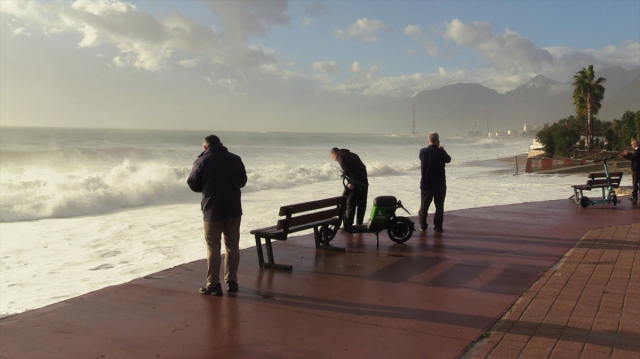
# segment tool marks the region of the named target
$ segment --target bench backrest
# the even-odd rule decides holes
[[[341,208],[343,196],[330,198],[285,206],[281,206],[279,214],[281,216],[286,216],[286,218],[278,220],[277,229],[283,229],[286,234],[289,228],[327,219],[336,218],[341,218],[342,213]],[[312,213],[300,214],[306,212],[310,212]],[[332,207],[334,208],[325,209],[325,208]],[[294,216],[294,215],[299,214],[301,215]]]
[[[606,178],[606,173],[602,172],[596,173],[590,173],[587,181],[587,185],[593,186],[602,185],[608,185],[607,176]],[[611,183],[618,186],[621,182],[623,172],[610,172]]]

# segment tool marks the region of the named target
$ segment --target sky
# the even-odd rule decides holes
[[[29,126],[258,131],[375,132],[382,127],[371,118],[380,117],[380,106],[393,106],[423,91],[458,83],[477,83],[502,93],[512,90],[538,75],[567,83],[581,67],[593,65],[596,70],[617,65],[628,70],[640,67],[640,0],[572,1],[417,1],[297,1],[275,0],[211,1],[24,1],[4,0],[0,1],[0,121],[1,126]],[[392,112],[384,122],[394,123]]]

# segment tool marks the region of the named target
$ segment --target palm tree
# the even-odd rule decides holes
[[[601,77],[595,80],[595,74],[592,64],[587,68],[583,68],[573,76],[573,82],[572,86],[574,87],[573,98],[578,116],[585,116],[587,120],[586,137],[585,144],[587,149],[591,149],[593,137],[593,116],[598,113],[601,106],[601,102],[604,98],[605,87],[602,85],[606,80]]]

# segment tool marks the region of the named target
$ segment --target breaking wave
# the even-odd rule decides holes
[[[61,218],[100,214],[122,209],[142,206],[178,203],[198,202],[200,197],[189,189],[186,182],[191,167],[177,167],[157,163],[143,162],[138,164],[125,160],[117,166],[103,170],[90,170],[84,169],[73,172],[66,172],[51,168],[31,168],[15,173],[3,169],[0,184],[0,222],[12,222],[50,218]],[[242,192],[249,192],[285,188],[327,181],[340,180],[340,169],[335,163],[326,163],[315,166],[289,166],[285,164],[247,167],[248,182]],[[373,177],[402,175],[417,168],[415,163],[393,165],[375,162],[368,165],[369,176]]]

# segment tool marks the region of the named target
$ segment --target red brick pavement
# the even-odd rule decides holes
[[[532,358],[631,358],[640,359],[640,222],[632,225],[611,227],[589,231],[575,247],[567,253],[559,263],[544,273],[540,278],[487,334],[488,338],[482,339],[461,356],[466,359],[489,358],[527,359]]]

